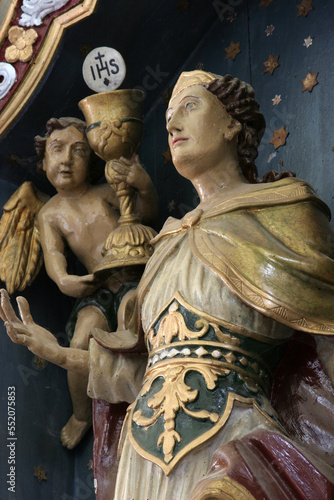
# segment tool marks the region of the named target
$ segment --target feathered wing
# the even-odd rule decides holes
[[[49,197],[43,193],[37,190],[31,182],[26,182],[15,191],[3,208],[4,212],[0,222],[0,280],[5,282],[8,293],[11,294],[18,290],[21,291],[27,286],[33,282],[39,271],[43,261],[42,252],[38,227],[35,223],[36,216],[44,204],[48,201]]]

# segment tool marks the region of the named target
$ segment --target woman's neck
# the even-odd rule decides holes
[[[223,190],[227,194],[230,190],[234,190],[239,186],[243,186],[248,183],[248,182],[241,172],[239,166],[238,161],[232,160],[227,163],[225,161],[223,165],[216,165],[218,167],[205,170],[195,178],[191,180],[199,196],[201,203],[207,201],[217,192]]]

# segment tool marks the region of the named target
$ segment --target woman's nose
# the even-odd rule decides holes
[[[169,119],[166,125],[167,131],[171,134],[172,134],[177,131],[181,131],[183,127],[182,124],[181,118],[179,113],[177,111],[173,113],[173,114]]]

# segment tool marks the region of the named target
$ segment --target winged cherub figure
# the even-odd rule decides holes
[[[9,293],[23,289],[36,277],[42,262],[41,247],[47,273],[63,293],[79,299],[71,316],[73,326],[71,347],[87,350],[89,332],[94,326],[112,332],[116,327],[116,311],[121,298],[131,289],[135,287],[139,278],[125,268],[113,274],[107,282],[101,283],[92,272],[102,259],[101,250],[110,232],[116,227],[119,216],[119,202],[115,192],[107,183],[95,185],[91,183],[94,172],[93,154],[85,135],[86,123],[75,118],[68,117],[59,119],[53,118],[46,123],[47,134],[43,137],[36,136],[35,147],[40,159],[38,168],[43,171],[57,191],[56,195],[49,199],[35,189],[31,183],[26,183],[17,190],[5,206],[0,228],[1,262],[0,279],[6,282]],[[152,224],[157,214],[157,196],[150,178],[139,162],[136,155],[132,160],[122,159],[113,162],[112,166],[116,173],[114,179],[127,183],[137,190],[137,211],[145,223]],[[68,380],[73,406],[73,414],[61,431],[61,441],[64,446],[71,449],[77,445],[91,425],[91,400],[87,395],[87,377],[69,370]],[[87,269],[87,274],[80,276],[69,274],[65,252],[68,246]]]

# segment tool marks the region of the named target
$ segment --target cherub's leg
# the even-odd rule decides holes
[[[63,446],[72,449],[79,443],[84,435],[90,427],[92,422],[92,401],[87,395],[87,388],[88,378],[73,371],[68,371],[68,382],[72,400],[73,408],[73,414],[61,432],[61,439]],[[89,341],[89,333],[92,328],[100,328],[109,332],[108,322],[102,312],[97,308],[93,306],[87,306],[79,311],[74,333],[70,346],[74,348],[87,350]]]

